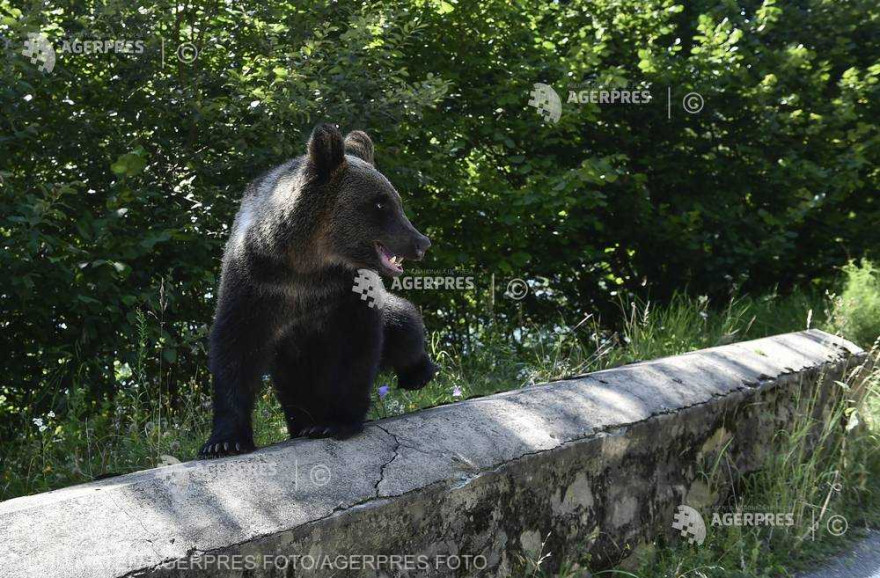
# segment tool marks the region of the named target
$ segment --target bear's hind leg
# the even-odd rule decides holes
[[[296,335],[284,339],[279,346],[272,372],[273,382],[279,402],[284,410],[288,431],[291,438],[304,437],[345,439],[362,431],[364,420],[369,408],[369,393],[377,368],[379,343],[364,343],[359,347],[354,345],[358,340],[341,328],[326,334]]]
[[[370,403],[370,392],[379,368],[381,341],[381,334],[377,323],[374,337],[366,338],[366,334],[371,333],[368,327],[361,327],[348,334],[348,339],[337,340],[335,351],[326,353],[321,382],[322,404],[325,409],[323,423],[316,425],[305,434],[311,437],[332,437],[336,439],[345,439],[362,432]]]
[[[311,437],[332,437],[343,440],[362,431],[370,403],[370,393],[380,365],[383,337],[383,333],[380,312],[364,303],[352,294],[347,304],[337,309],[324,326],[324,330],[312,345],[321,379],[315,384],[322,397],[322,405],[325,409],[325,421],[306,433]]]
[[[287,429],[291,438],[303,437],[313,428],[326,421],[325,410],[320,394],[314,387],[320,380],[318,369],[310,361],[316,352],[309,352],[298,343],[295,336],[288,336],[279,343],[272,369],[272,380],[275,393],[284,413]]]
[[[302,391],[299,383],[288,370],[296,368],[292,364],[284,369],[275,369],[271,375],[276,396],[283,411],[288,432],[291,438],[302,437],[307,430],[321,421],[320,408],[314,403],[309,403],[306,392]]]

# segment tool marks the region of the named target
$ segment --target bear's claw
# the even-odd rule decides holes
[[[199,459],[209,459],[241,454],[248,453],[254,450],[255,446],[252,441],[239,439],[235,440],[217,441],[212,437],[209,441],[202,446],[198,453]]]
[[[363,430],[363,423],[358,423],[338,424],[332,423],[319,425],[307,426],[301,428],[291,435],[291,438],[307,437],[312,438],[333,438],[339,440],[345,439],[354,435]]]

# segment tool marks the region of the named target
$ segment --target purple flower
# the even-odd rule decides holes
[[[453,388],[452,396],[455,397],[462,397],[463,394],[461,389],[458,385]]]
[[[388,393],[390,388],[387,384],[383,385],[378,388],[378,392],[380,399],[384,398]]]

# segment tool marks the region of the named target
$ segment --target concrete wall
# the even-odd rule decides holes
[[[675,507],[684,502],[698,507],[714,500],[699,473],[725,447],[732,472],[753,470],[772,447],[773,434],[791,421],[794,395],[829,391],[828,385],[864,358],[864,352],[847,342],[813,330],[694,352],[444,406],[370,424],[362,435],[349,441],[299,440],[268,447],[246,456],[175,465],[0,503],[0,555],[6,576],[55,577],[181,576],[510,575],[521,559],[537,559],[543,542],[549,568],[566,556],[590,551],[594,560],[612,562],[628,556],[634,547],[670,530]]]

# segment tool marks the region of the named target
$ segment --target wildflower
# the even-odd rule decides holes
[[[461,389],[458,385],[453,388],[452,396],[458,398],[458,397],[462,397],[463,394]]]
[[[33,418],[33,422],[40,432],[46,431],[47,427],[41,418]]]
[[[386,384],[381,386],[378,389],[378,394],[380,398],[381,399],[382,399],[388,394],[390,387]]]
[[[52,418],[56,417],[53,411],[49,411],[47,415],[47,417]]]

